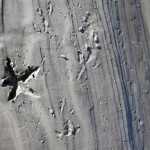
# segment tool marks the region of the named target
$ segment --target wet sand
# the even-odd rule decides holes
[[[38,0],[0,0],[0,74],[1,80],[0,93],[0,150],[149,150],[150,144],[149,140],[150,134],[150,70],[150,20],[149,16],[150,10],[150,2],[147,0],[140,1],[122,0],[55,0],[48,1]]]

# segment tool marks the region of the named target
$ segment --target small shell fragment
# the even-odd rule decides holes
[[[101,47],[99,43],[96,43],[95,46],[96,48],[101,49]]]
[[[79,32],[84,33],[85,30],[84,26],[80,26],[82,27],[79,27],[78,31],[79,29]]]

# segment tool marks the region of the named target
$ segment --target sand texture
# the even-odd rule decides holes
[[[150,0],[42,0],[0,0],[0,150],[150,150],[150,15]]]

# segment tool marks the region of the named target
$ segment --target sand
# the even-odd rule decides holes
[[[53,0],[49,1],[37,0],[0,0],[0,75],[1,79],[0,94],[0,150],[149,150],[150,144],[149,140],[150,134],[150,70],[150,20],[149,16],[150,10],[150,2],[146,0],[141,1],[119,0]]]

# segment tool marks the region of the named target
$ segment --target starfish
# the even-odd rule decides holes
[[[7,57],[6,59],[5,68],[5,76],[2,82],[1,86],[6,87],[6,86],[10,86],[11,88],[10,92],[8,94],[8,101],[14,101],[21,93],[37,98],[41,96],[27,84],[31,79],[36,78],[40,70],[40,67],[36,66],[28,66],[28,67],[25,71],[21,72],[19,72],[14,68],[13,63],[10,59],[10,58]]]

